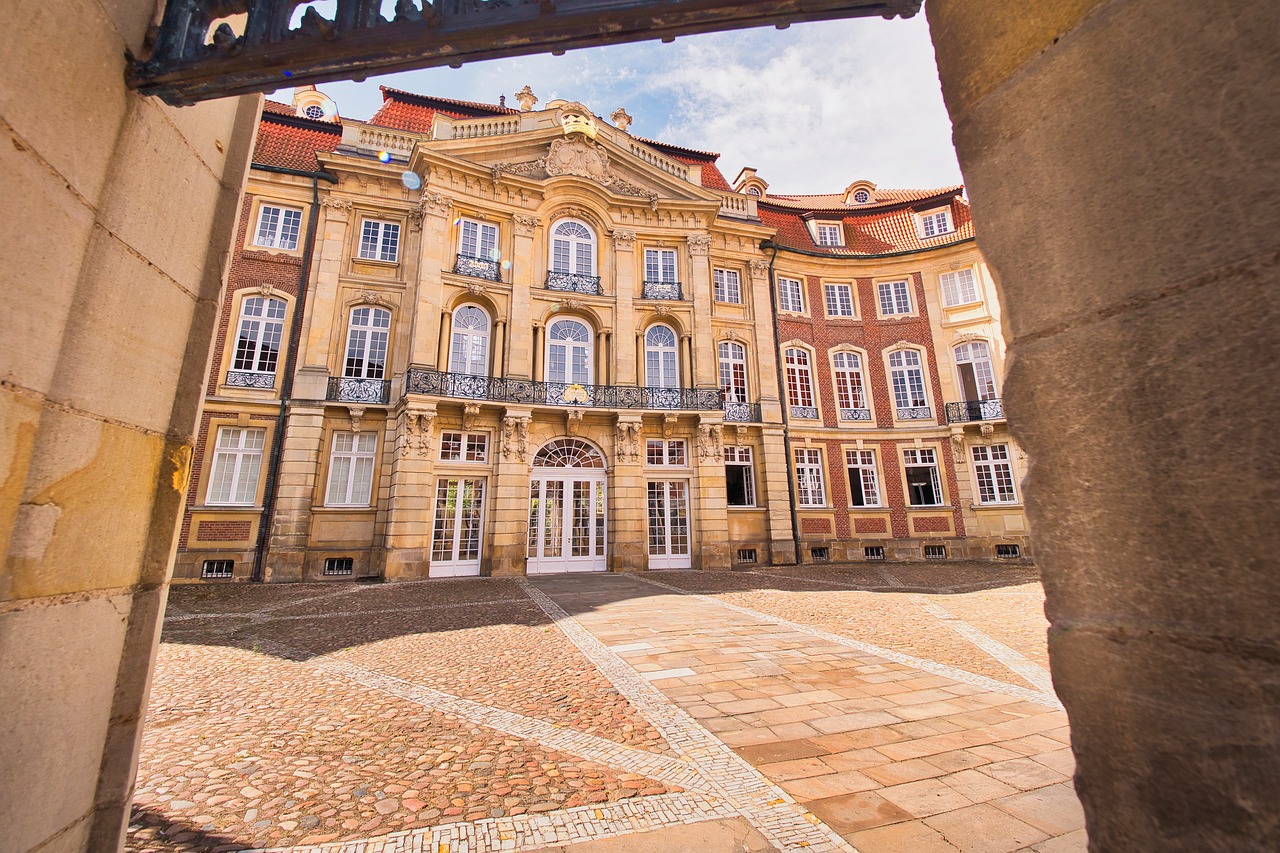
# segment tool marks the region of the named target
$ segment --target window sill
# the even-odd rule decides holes
[[[935,512],[936,511],[953,511],[957,508],[952,505],[923,505],[919,506],[913,505],[907,505],[905,508],[908,512],[915,511]]]
[[[881,505],[857,505],[846,508],[850,511],[858,512],[859,511],[882,512],[887,511],[889,507]]]
[[[357,255],[353,257],[353,262],[391,268],[397,267],[400,263],[398,259],[389,261],[387,260],[361,257]]]
[[[974,503],[970,504],[970,509],[977,510],[996,510],[1023,509],[1025,505],[1020,501],[1004,503]]]

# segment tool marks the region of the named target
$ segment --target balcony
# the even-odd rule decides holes
[[[597,276],[566,272],[548,271],[546,282],[546,289],[557,291],[573,292],[591,295],[601,295],[600,278]]]
[[[726,409],[718,389],[655,388],[632,386],[592,385],[482,376],[442,372],[427,368],[411,367],[406,373],[405,392],[470,400],[612,409],[712,411]],[[734,404],[728,405],[747,408],[735,409],[735,420],[759,419],[759,404]]]
[[[466,255],[457,254],[453,270],[455,274],[501,282],[501,268],[500,261]]]
[[[372,405],[388,405],[390,398],[390,380],[337,377],[330,376],[328,382],[326,400],[330,402],[352,403]]]
[[[645,280],[642,284],[642,298],[648,300],[670,300],[677,301],[683,299],[680,281],[659,281]]]
[[[228,371],[224,385],[228,387],[250,388],[272,390],[275,386],[275,373],[269,373],[246,371]]]
[[[761,407],[759,403],[751,403],[731,401],[724,401],[724,418],[725,422],[746,423],[761,423]]]
[[[997,398],[980,401],[970,401],[947,403],[945,408],[948,423],[959,423],[990,420],[1001,420],[1005,418],[1002,400]]]
[[[915,406],[913,407],[898,407],[896,410],[898,420],[933,420],[933,415],[930,406]]]
[[[797,419],[816,420],[820,417],[816,406],[791,405],[789,408],[790,417]]]
[[[852,421],[871,422],[871,413],[869,408],[839,408],[839,419],[845,421]]]

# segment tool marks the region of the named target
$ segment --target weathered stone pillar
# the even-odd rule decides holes
[[[776,344],[773,333],[768,274],[769,263],[757,258],[749,263],[752,300],[752,315],[754,319],[754,337],[748,358],[754,357],[749,366],[749,383],[753,381],[762,409],[762,418],[765,423],[781,424],[780,390],[778,384]]]
[[[636,348],[628,344],[626,334],[633,329],[637,329],[634,301],[636,293],[634,248],[636,235],[634,231],[618,229],[612,235],[615,257],[615,283],[617,320],[615,327],[619,330],[620,342],[614,361],[614,384],[627,385],[643,384],[642,362],[637,360]]]
[[[434,456],[432,452],[436,411],[435,401],[408,394],[395,413],[395,438],[388,512],[384,577],[388,580],[427,578],[434,495],[433,482]]]
[[[322,453],[324,405],[294,404],[290,405],[286,422],[275,508],[265,564],[264,580],[268,582],[302,581],[318,470]]]
[[[352,214],[352,203],[348,200],[332,196],[326,196],[321,199],[322,208],[316,238],[314,273],[308,296],[298,363],[300,369],[328,372],[328,357],[332,350],[330,340],[340,306],[338,302],[339,279],[347,250],[347,234]],[[338,348],[345,345],[345,341],[339,341]]]
[[[448,369],[448,330],[442,327],[441,317],[444,310],[442,303],[442,265],[446,263],[445,253],[450,242],[449,227],[453,204],[452,198],[425,188],[417,210],[422,229],[413,317],[413,343],[409,363],[433,366],[442,371]]]
[[[770,563],[777,565],[794,564],[797,559],[791,521],[788,463],[781,425],[766,425],[761,428],[762,446],[759,459],[755,463],[757,477],[761,480],[758,484],[758,499],[767,501],[767,523],[770,542]]]
[[[704,570],[730,570],[732,566],[727,509],[726,480],[724,462],[722,412],[714,415],[703,414],[699,416],[696,452],[697,456],[696,515],[692,524],[696,531],[694,567]]]
[[[718,367],[711,327],[713,289],[709,256],[711,237],[706,234],[693,234],[687,238],[689,257],[689,279],[686,283],[685,297],[692,300],[694,307],[691,349],[692,387],[703,389],[715,389],[719,387]]]
[[[494,482],[490,484],[489,552],[487,561],[490,576],[513,576],[526,574],[529,507],[530,456],[529,435],[532,413],[531,409],[515,407],[504,410],[501,439]]]
[[[1280,98],[1280,15],[1274,0],[1103,0],[973,3],[963,0],[930,0],[927,8],[959,157],[970,193],[979,242],[1000,287],[1011,366],[1005,388],[1010,425],[1031,459],[1026,503],[1046,587],[1053,677],[1070,719],[1092,851],[1280,850],[1280,497],[1280,380],[1280,239]]]
[[[616,572],[633,572],[645,570],[648,565],[646,487],[643,466],[645,439],[640,413],[629,413],[616,414],[615,429],[615,450],[608,481],[610,570]]]
[[[533,329],[533,318],[531,312],[531,288],[538,285],[538,277],[545,273],[545,265],[534,258],[534,241],[538,220],[535,216],[524,214],[514,214],[514,227],[513,285],[511,297],[510,318],[511,327],[518,332],[508,337],[507,375],[516,378],[537,378],[533,371],[537,342],[534,334],[525,334],[525,330]]]

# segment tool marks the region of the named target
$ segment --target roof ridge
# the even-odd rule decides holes
[[[439,96],[421,94],[380,84],[380,90],[384,96],[384,101],[388,99],[387,94],[391,93],[395,96],[402,96],[419,101],[434,102],[454,105],[477,110],[487,110],[502,114],[512,114],[520,112],[516,109],[500,105],[473,101],[467,101]]]

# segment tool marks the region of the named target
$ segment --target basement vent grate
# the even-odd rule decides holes
[[[945,545],[924,545],[924,557],[928,560],[943,560],[947,558],[947,550]]]
[[[234,560],[207,560],[203,562],[201,578],[230,578],[233,576]]]
[[[829,547],[815,547],[810,549],[811,559],[816,562],[826,562],[830,560],[830,552]]]
[[[1020,545],[1015,544],[997,544],[995,547],[995,553],[997,558],[1010,559],[1016,559],[1021,557]]]
[[[353,572],[353,558],[349,557],[340,557],[338,558],[326,558],[323,573],[326,576],[334,576],[351,575]]]
[[[758,562],[757,549],[751,548],[737,549],[736,558],[736,563],[748,563],[753,564]]]
[[[885,560],[885,552],[883,546],[864,546],[864,559],[870,561],[881,561]]]

